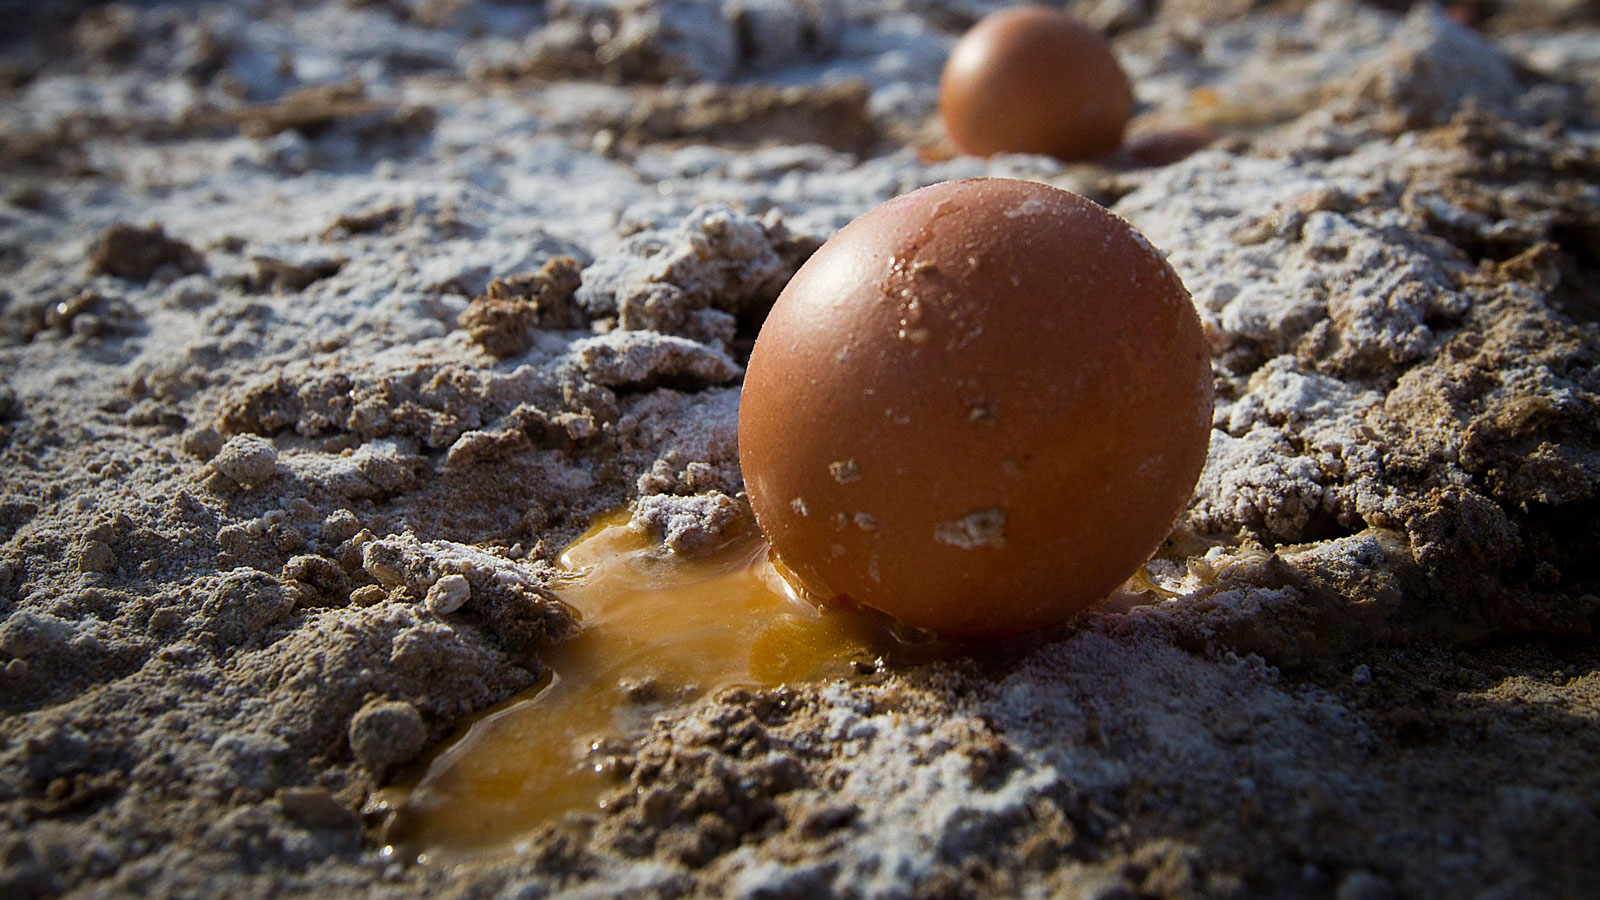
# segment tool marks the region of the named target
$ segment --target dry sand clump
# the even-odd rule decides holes
[[[1600,883],[1600,657],[1592,638],[1600,604],[1600,188],[1600,24],[1571,3],[1485,2],[1399,11],[1352,3],[1074,3],[1108,28],[1140,90],[1135,135],[1200,125],[1221,135],[1210,148],[1158,169],[1069,166],[1037,157],[951,158],[930,118],[944,50],[987,4],[814,2],[173,2],[0,6],[0,275],[0,895],[51,896],[671,896],[811,897],[1588,896]],[[1146,574],[1151,590],[1032,643],[920,666],[884,662],[834,682],[725,693],[604,750],[620,784],[603,809],[531,836],[521,851],[456,867],[418,866],[383,851],[386,812],[371,796],[480,711],[538,682],[541,652],[576,626],[552,592],[552,556],[595,515],[625,504],[683,554],[716,544],[738,516],[737,409],[743,358],[773,296],[819,241],[871,205],[922,184],[982,174],[1041,178],[1109,204],[1166,253],[1192,292],[1212,343],[1219,399],[1209,462],[1192,505]]]

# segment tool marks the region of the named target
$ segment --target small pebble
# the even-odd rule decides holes
[[[276,473],[278,452],[271,442],[255,435],[241,434],[229,439],[212,459],[211,464],[220,474],[244,486],[254,486],[265,482]]]
[[[325,541],[336,545],[345,542],[360,532],[361,524],[355,513],[347,509],[339,509],[328,515],[323,522],[322,535]]]
[[[229,524],[219,529],[216,535],[216,542],[223,551],[238,557],[243,557],[251,551],[253,543],[253,536],[248,528],[240,524]]]
[[[470,598],[471,592],[470,584],[464,576],[457,574],[449,574],[440,578],[430,587],[425,600],[427,607],[436,614],[443,615],[456,611]]]
[[[381,586],[369,584],[356,589],[350,595],[351,602],[358,606],[365,607],[374,605],[386,599],[388,594]]]
[[[289,787],[278,790],[275,798],[286,816],[300,824],[318,828],[333,828],[354,826],[357,822],[354,813],[325,788],[315,787]]]
[[[186,454],[201,460],[210,460],[221,450],[225,442],[224,438],[216,429],[209,426],[205,426],[186,431],[181,439],[181,448]]]
[[[344,596],[348,590],[348,578],[342,567],[332,560],[322,556],[307,554],[294,556],[286,562],[282,570],[282,579],[300,582],[321,594]]]
[[[155,610],[151,615],[148,621],[148,631],[155,633],[166,631],[181,620],[182,616],[179,611],[171,607],[162,607]]]
[[[351,718],[348,734],[351,749],[357,761],[371,773],[380,774],[392,767],[410,762],[422,749],[427,739],[427,731],[419,711],[412,704],[402,701],[382,700],[368,703]]]
[[[99,573],[108,572],[116,567],[116,557],[109,545],[102,541],[96,540],[89,540],[84,543],[80,552],[78,562],[78,567],[81,572],[90,573]]]
[[[1351,679],[1354,684],[1366,684],[1372,682],[1372,674],[1368,665],[1364,664],[1360,664],[1354,668],[1351,674]]]
[[[217,292],[203,276],[193,275],[174,281],[164,295],[163,302],[166,306],[187,309],[199,309],[209,305],[217,300]]]

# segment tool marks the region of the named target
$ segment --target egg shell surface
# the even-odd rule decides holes
[[[982,157],[1004,152],[1047,154],[1065,160],[1088,159],[1117,150],[1133,110],[1133,90],[1108,41],[1100,33],[1057,10],[1036,6],[1020,6],[991,13],[971,28],[954,46],[941,75],[939,109],[949,137],[961,152]]]
[[[816,598],[847,598],[948,637],[984,639],[1059,625],[1118,586],[1155,550],[1190,497],[1207,452],[1213,401],[1209,351],[1189,296],[1172,268],[1130,225],[1085,198],[1047,185],[992,177],[937,184],[888,201],[848,224],[810,258],[781,293],[758,336],[746,373],[739,420],[741,466],[756,519],[780,559]]]

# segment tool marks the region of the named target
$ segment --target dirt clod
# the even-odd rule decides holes
[[[271,442],[254,435],[242,434],[230,438],[211,459],[211,465],[218,473],[243,486],[253,486],[263,484],[277,472],[278,452]]]
[[[411,761],[421,750],[427,737],[427,729],[417,708],[411,704],[401,701],[382,700],[369,703],[356,713],[349,724],[349,742],[351,750],[359,764],[377,777],[395,767]]]
[[[180,274],[202,271],[205,265],[203,256],[186,242],[167,236],[160,223],[143,227],[119,223],[104,231],[91,247],[89,253],[91,266],[97,271],[132,280],[148,280],[165,266]]]
[[[516,274],[491,281],[484,294],[474,298],[471,305],[459,315],[458,324],[488,352],[496,356],[512,356],[526,351],[531,344],[530,330],[537,328],[567,329],[581,327],[587,321],[572,303],[573,296],[579,286],[581,267],[571,256],[559,256],[552,259],[536,272]]]

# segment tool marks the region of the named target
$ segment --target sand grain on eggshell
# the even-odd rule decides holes
[[[1075,3],[1114,37],[1143,104],[1132,135],[1198,123],[1224,134],[1212,148],[1161,169],[1115,170],[1032,157],[945,158],[931,117],[943,53],[985,4],[930,3],[897,13],[849,0],[791,5],[740,0],[522,5],[458,2],[312,5],[257,1],[8,6],[0,58],[0,802],[0,895],[105,896],[526,897],[1585,896],[1600,882],[1600,657],[1594,647],[1600,471],[1600,131],[1600,21],[1549,2],[1492,3],[1478,33],[1425,6],[1404,15],[1333,1],[1223,15],[1207,4]],[[597,514],[636,500],[638,521],[685,554],[715,546],[741,524],[736,436],[741,359],[776,292],[821,239],[876,203],[924,184],[981,174],[1041,178],[1110,204],[1165,253],[1192,293],[1212,343],[1218,398],[1210,456],[1193,504],[1146,574],[1151,585],[1052,641],[924,667],[885,666],[844,681],[724,695],[666,716],[607,761],[624,779],[604,811],[462,869],[418,867],[382,853],[384,816],[371,796],[480,711],[537,683],[540,653],[575,627],[552,593],[552,556]]]

